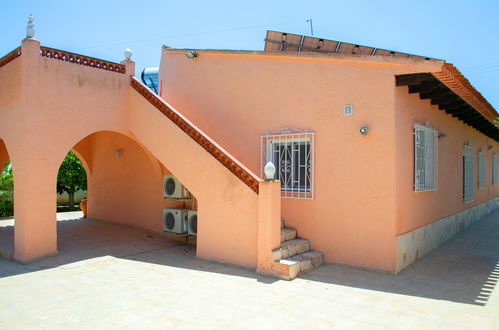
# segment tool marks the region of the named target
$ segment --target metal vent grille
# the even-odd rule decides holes
[[[192,232],[197,234],[197,215],[192,215],[189,220],[189,228]]]
[[[170,212],[169,212],[167,213],[166,213],[164,221],[165,223],[165,227],[169,230],[173,230],[175,226],[175,219],[174,215]]]
[[[353,106],[351,105],[345,105],[343,108],[343,114],[346,115],[352,115],[353,113]]]
[[[168,178],[165,183],[165,190],[166,194],[170,196],[174,194],[176,186],[175,180],[172,178]]]

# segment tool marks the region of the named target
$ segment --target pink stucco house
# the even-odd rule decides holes
[[[55,186],[57,171],[66,153],[72,149],[84,163],[88,178],[88,218],[135,226],[172,237],[190,235],[201,258],[253,267],[260,273],[290,279],[327,261],[396,273],[494,209],[499,188],[497,174],[499,130],[493,123],[498,113],[453,65],[441,60],[312,37],[268,31],[264,51],[194,50],[163,47],[156,94],[135,77],[135,69],[129,53],[122,63],[113,63],[42,46],[29,34],[20,47],[0,59],[0,162],[12,161],[15,185],[15,244],[13,258],[23,263],[57,253]],[[264,167],[270,161],[276,168],[275,180],[265,179]]]

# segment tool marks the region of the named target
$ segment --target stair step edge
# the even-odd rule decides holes
[[[281,243],[288,240],[296,239],[297,237],[297,233],[296,229],[285,227],[281,229],[280,237]]]
[[[276,249],[286,248],[290,246],[304,244],[310,244],[310,240],[298,238],[294,238],[296,239],[293,239],[282,242],[280,247]]]
[[[309,251],[294,256],[276,261],[281,264],[285,265],[289,268],[290,276],[294,278],[300,274],[317,268],[324,263],[323,253],[319,251]]]
[[[311,249],[310,241],[301,239],[294,239],[290,240],[281,242],[281,246],[278,248],[273,250],[272,252],[274,260],[286,259],[299,254],[310,251]]]

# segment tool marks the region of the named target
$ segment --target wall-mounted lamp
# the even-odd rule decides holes
[[[270,160],[265,166],[264,169],[265,176],[265,180],[268,181],[274,180],[276,169],[274,165]]]
[[[197,57],[197,53],[194,51],[189,51],[185,53],[185,56],[190,59],[193,59]]]
[[[438,139],[442,139],[446,138],[447,134],[445,133],[439,132],[438,135]]]
[[[364,126],[360,128],[359,131],[362,136],[366,136],[368,132],[368,126]]]
[[[493,146],[492,145],[488,145],[488,150],[492,150],[493,148]]]
[[[114,151],[115,155],[116,160],[117,159],[121,158],[122,155],[124,151],[123,149],[118,149]]]

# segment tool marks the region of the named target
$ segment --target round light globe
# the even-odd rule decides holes
[[[125,48],[124,55],[126,60],[131,60],[132,55],[132,51],[128,48],[126,50]]]
[[[269,180],[274,180],[276,169],[276,168],[272,162],[270,161],[265,165],[264,170],[266,180],[271,181]]]

